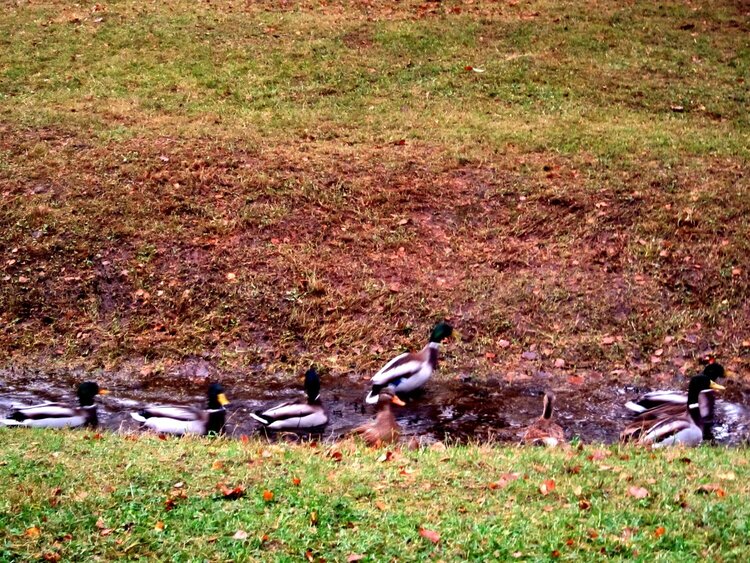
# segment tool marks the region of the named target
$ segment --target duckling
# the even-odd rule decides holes
[[[398,398],[393,387],[390,386],[380,390],[378,395],[377,412],[375,420],[360,426],[352,430],[351,434],[356,435],[360,435],[367,444],[374,447],[378,447],[384,444],[391,443],[397,441],[400,435],[400,426],[396,420],[391,408],[392,403],[401,406],[405,406],[404,402]]]
[[[131,417],[142,425],[141,427],[149,429],[161,434],[183,435],[187,434],[206,435],[210,433],[218,434],[223,432],[226,416],[225,406],[229,404],[221,385],[213,382],[208,389],[208,402],[206,410],[195,408],[179,406],[159,405],[147,406],[136,413],[131,413]]]
[[[19,407],[14,407],[6,419],[0,420],[0,424],[7,426],[18,426],[52,428],[75,427],[85,426],[94,428],[98,425],[97,407],[93,399],[98,395],[108,394],[107,390],[99,388],[98,384],[94,382],[82,382],[77,389],[77,394],[79,401],[79,407],[70,406],[59,403],[45,403],[37,406]]]
[[[713,419],[714,402],[713,397],[713,390],[724,390],[724,387],[718,384],[705,374],[700,374],[691,378],[689,385],[686,405],[680,406],[667,403],[645,411],[622,431],[620,437],[622,441],[634,440],[643,444],[650,444],[656,447],[660,447],[676,445],[695,446],[701,443],[704,439],[706,427]],[[674,411],[679,408],[679,412]]]
[[[551,391],[547,391],[544,395],[543,400],[543,411],[541,417],[529,425],[522,439],[525,444],[532,445],[544,445],[550,447],[555,447],[560,444],[565,442],[564,432],[562,428],[552,420],[552,416],[555,396]]]
[[[635,401],[630,401],[625,404],[625,407],[632,412],[640,414],[656,407],[669,406],[669,405],[681,407],[675,412],[681,412],[683,407],[687,404],[687,394],[683,392],[673,391],[654,391],[645,394]],[[702,373],[715,382],[729,374],[723,366],[716,362],[714,357],[709,357],[708,362]]]
[[[425,385],[438,365],[438,351],[441,342],[452,335],[454,329],[448,324],[442,321],[434,327],[428,343],[421,351],[404,353],[391,360],[372,377],[372,387],[366,398],[367,404],[375,404],[379,402],[378,395],[382,389],[389,386],[393,388],[394,393],[408,393]]]
[[[304,387],[306,398],[293,402],[285,402],[267,410],[249,414],[250,416],[259,422],[266,428],[274,430],[308,430],[322,427],[328,423],[328,416],[320,400],[320,389],[321,385],[319,376],[315,368],[310,368],[305,375]]]

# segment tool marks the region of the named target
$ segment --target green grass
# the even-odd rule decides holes
[[[666,157],[674,154],[748,155],[747,82],[750,78],[750,47],[747,40],[747,18],[732,2],[696,4],[695,10],[679,2],[600,3],[595,11],[576,2],[523,2],[513,6],[483,1],[454,12],[461,2],[443,2],[434,13],[420,11],[421,2],[411,1],[392,6],[358,9],[343,1],[321,7],[293,1],[285,11],[227,2],[199,3],[174,0],[162,3],[112,2],[96,12],[92,1],[72,7],[53,2],[17,3],[0,25],[5,41],[0,59],[0,111],[7,119],[37,126],[63,123],[92,129],[108,138],[154,131],[275,139],[309,137],[353,143],[382,143],[406,137],[470,149],[502,149],[510,143],[528,150],[548,150],[572,155],[584,149],[605,158],[637,155],[644,151]],[[465,70],[468,65],[486,71],[481,74]],[[672,106],[684,106],[684,113],[674,113]]]
[[[389,455],[346,442],[333,446],[275,444],[253,440],[178,440],[78,432],[0,431],[0,556],[2,560],[152,558],[159,560],[301,560],[309,553],[315,560],[343,561],[351,554],[364,554],[367,561],[398,560],[599,560],[605,556],[615,560],[700,561],[732,561],[744,558],[750,513],[747,503],[749,469],[747,451],[710,448],[652,452],[643,449],[586,447],[564,451],[484,445],[392,451]],[[217,485],[246,488],[244,498],[223,500]],[[439,533],[437,545],[419,535],[420,528]],[[646,498],[635,498],[633,486],[647,490]],[[239,529],[247,533],[247,540],[232,538]]]

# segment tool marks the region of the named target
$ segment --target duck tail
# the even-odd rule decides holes
[[[637,403],[632,401],[628,401],[625,405],[625,408],[635,413],[640,413],[644,412],[648,409],[647,408]]]
[[[138,413],[132,412],[134,413],[130,413],[131,418],[140,423],[144,423],[148,420],[139,412]]]
[[[263,418],[260,414],[252,413],[251,411],[250,415],[251,417],[259,422],[264,425],[268,425],[271,421],[266,418]]]
[[[0,425],[7,426],[17,426],[22,425],[22,423],[16,420],[12,419],[3,419],[1,420],[0,421]]]

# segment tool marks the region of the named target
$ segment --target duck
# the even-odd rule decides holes
[[[442,341],[452,336],[453,328],[447,322],[440,322],[433,329],[427,344],[420,352],[406,352],[394,358],[379,370],[371,379],[372,386],[365,400],[369,404],[378,404],[381,390],[390,386],[395,394],[411,392],[425,385],[432,375],[438,364],[438,351]]]
[[[361,436],[364,441],[370,446],[376,447],[397,441],[400,435],[400,426],[396,420],[391,408],[392,403],[403,407],[406,404],[396,395],[395,390],[392,385],[380,390],[378,395],[377,412],[375,419],[352,430],[350,434]]]
[[[549,447],[555,447],[566,442],[562,427],[552,420],[555,396],[551,391],[546,391],[543,397],[543,408],[542,415],[527,427],[522,440],[526,445],[541,445]]]
[[[683,407],[687,404],[687,395],[685,392],[660,390],[647,393],[634,401],[628,401],[625,405],[626,408],[636,414],[644,413],[648,410],[667,405]],[[725,377],[730,374],[721,364],[717,363],[714,357],[710,356],[702,374],[710,378],[712,381],[717,382],[721,378]]]
[[[636,441],[642,444],[649,444],[656,448],[676,445],[697,446],[706,438],[706,426],[711,424],[713,419],[714,401],[713,392],[724,390],[723,386],[717,383],[704,373],[692,377],[689,384],[686,405],[678,405],[665,403],[642,412],[620,433],[621,441]]]
[[[315,368],[311,367],[305,374],[304,383],[304,389],[306,397],[298,401],[285,402],[266,410],[250,413],[250,416],[262,424],[265,428],[273,430],[309,430],[324,427],[328,421],[328,416],[320,398],[320,391],[321,385],[320,378]]]
[[[79,402],[79,406],[72,406],[59,403],[50,402],[34,406],[18,406],[13,408],[6,419],[0,420],[0,424],[7,426],[17,426],[51,428],[95,427],[98,425],[97,406],[94,401],[97,396],[107,394],[108,390],[100,388],[96,382],[87,381],[80,384],[77,389],[77,395]]]
[[[146,406],[137,412],[129,414],[136,421],[140,423],[142,428],[150,429],[159,434],[184,435],[189,434],[198,435],[219,434],[223,432],[226,416],[225,408],[229,403],[222,386],[217,383],[212,383],[208,388],[207,396],[208,400],[206,409],[195,408],[182,406],[160,405],[154,405]]]

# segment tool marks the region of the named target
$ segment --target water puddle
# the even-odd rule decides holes
[[[422,443],[437,440],[518,442],[525,426],[540,414],[542,392],[551,386],[557,395],[555,418],[564,429],[568,438],[578,437],[585,442],[616,443],[620,431],[628,421],[628,412],[623,406],[625,402],[635,398],[645,390],[602,379],[584,386],[563,385],[559,388],[542,376],[511,383],[492,380],[479,382],[471,379],[444,381],[432,380],[422,392],[406,398],[407,407],[393,407],[405,437],[417,437]],[[134,430],[139,426],[128,415],[143,403],[164,403],[197,406],[205,405],[203,386],[187,382],[180,386],[158,379],[147,384],[106,384],[111,394],[98,398],[100,427],[113,431]],[[261,426],[249,416],[249,412],[302,396],[301,389],[290,388],[288,381],[273,381],[263,385],[237,382],[226,385],[229,401],[226,431],[229,436],[251,435],[263,432]],[[86,378],[84,374],[72,373],[50,377],[39,373],[0,372],[0,413],[6,413],[14,403],[31,404],[47,401],[75,402],[74,392],[77,382]],[[364,403],[367,388],[364,382],[343,378],[325,380],[321,396],[328,411],[330,422],[321,435],[323,439],[331,440],[344,436],[353,428],[373,418],[373,407]],[[719,444],[739,444],[748,434],[750,427],[750,411],[742,404],[720,401],[717,405],[717,422],[714,433]]]

